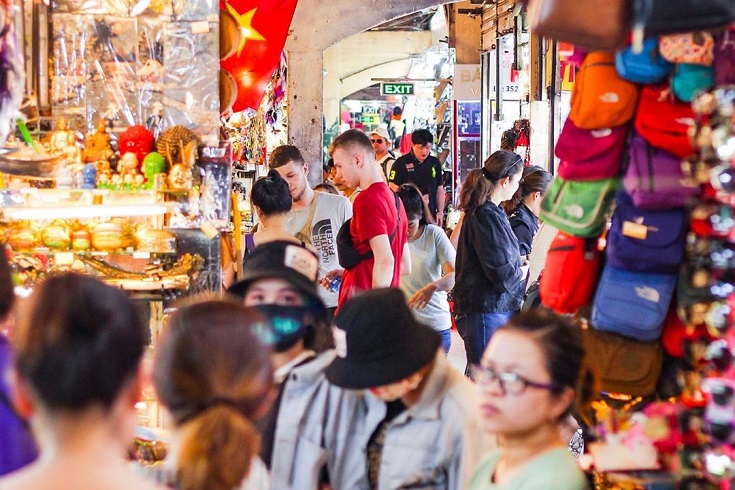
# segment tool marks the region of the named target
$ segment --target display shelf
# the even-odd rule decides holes
[[[15,257],[38,255],[54,256],[52,257],[72,255],[76,257],[97,257],[120,256],[129,256],[135,259],[149,259],[173,257],[177,255],[176,251],[164,252],[159,252],[139,250],[100,251],[92,250],[87,250],[83,251],[77,250],[55,250],[43,247],[24,250],[14,250],[11,254]]]
[[[64,206],[60,205],[54,206],[48,205],[27,207],[27,206],[6,208],[2,210],[3,217],[8,220],[39,220],[72,219],[108,218],[121,217],[163,216],[168,212],[168,208],[162,204],[148,204],[146,205],[96,205]]]

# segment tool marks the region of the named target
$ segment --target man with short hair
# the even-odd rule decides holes
[[[395,192],[403,183],[414,183],[420,188],[425,188],[429,190],[429,208],[438,225],[443,226],[443,217],[446,195],[443,185],[443,172],[441,162],[431,154],[434,139],[431,132],[425,129],[420,129],[413,132],[411,136],[412,145],[412,151],[398,158],[394,163],[387,180]]]
[[[328,272],[340,270],[336,240],[337,234],[343,223],[352,217],[352,205],[346,197],[324,193],[317,193],[309,186],[307,177],[309,168],[298,148],[292,145],[281,145],[274,150],[269,159],[269,168],[274,169],[287,181],[293,201],[293,206],[287,225],[289,232],[306,243],[312,244],[317,251],[319,260],[319,278],[324,279]],[[324,286],[319,288],[319,294],[329,313],[332,317],[338,302],[338,294],[335,287],[330,288],[328,283],[324,281]]]
[[[379,168],[375,163],[375,153],[369,138],[365,133],[357,130],[349,130],[337,137],[332,144],[330,152],[337,169],[337,177],[343,180],[347,186],[363,189],[353,203],[353,217],[350,223],[348,233],[351,243],[351,247],[359,256],[359,261],[344,273],[339,299],[340,306],[348,299],[365,290],[384,287],[399,287],[401,274],[409,274],[411,269],[407,240],[407,218],[402,204],[381,177]]]
[[[375,154],[376,162],[380,167],[386,179],[389,175],[396,158],[391,149],[391,143],[388,132],[385,128],[379,127],[371,132],[369,135]]]

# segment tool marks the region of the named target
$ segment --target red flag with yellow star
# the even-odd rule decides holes
[[[237,96],[232,108],[234,113],[250,108],[257,109],[272,75],[279,61],[298,0],[227,0],[220,2],[220,10],[226,10],[234,18],[239,28],[241,36],[238,46],[233,54],[221,61],[221,68],[229,72],[237,84]]]

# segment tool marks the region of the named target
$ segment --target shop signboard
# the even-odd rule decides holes
[[[453,80],[453,99],[463,101],[479,101],[481,98],[481,64],[455,64]]]
[[[383,82],[380,86],[381,95],[385,96],[388,95],[414,95],[414,84],[409,82]]]

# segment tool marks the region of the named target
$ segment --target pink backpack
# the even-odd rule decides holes
[[[558,169],[558,175],[567,180],[598,180],[618,176],[621,170],[628,130],[627,125],[607,129],[587,130],[578,128],[570,118],[568,118],[558,139],[555,149],[555,155],[561,159]]]

